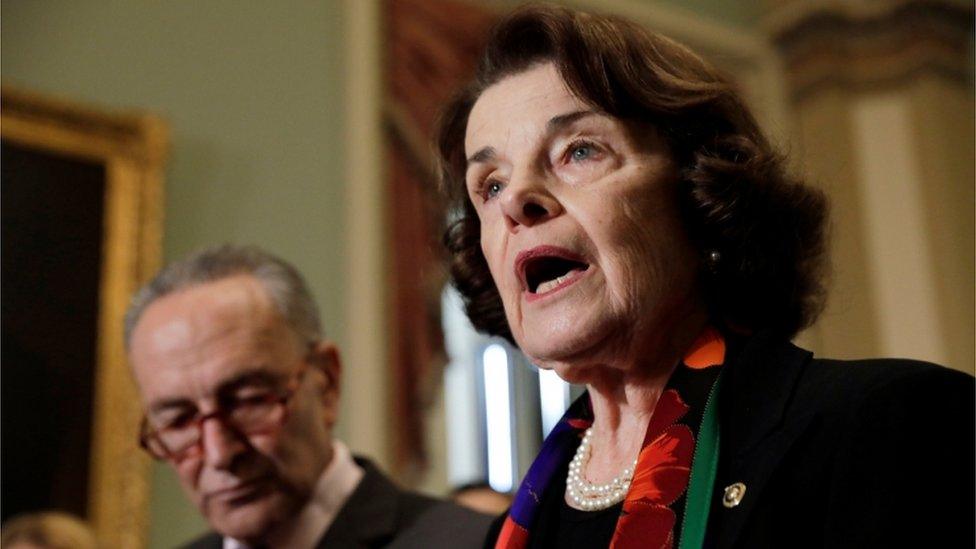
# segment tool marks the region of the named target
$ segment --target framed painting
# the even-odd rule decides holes
[[[168,145],[168,128],[164,121],[150,114],[105,112],[4,86],[0,100],[0,137],[2,141],[2,231],[2,314],[3,518],[21,512],[58,508],[86,518],[105,547],[145,547],[147,530],[150,463],[136,444],[141,409],[137,392],[127,368],[123,329],[124,314],[132,292],[158,269],[161,253],[163,170]]]

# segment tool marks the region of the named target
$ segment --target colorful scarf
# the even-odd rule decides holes
[[[719,366],[724,363],[726,346],[721,334],[713,328],[706,328],[698,337],[672,376],[657,403],[648,425],[630,488],[624,500],[610,545],[612,549],[672,547],[676,538],[675,527],[678,517],[674,505],[687,490],[696,443],[690,419],[695,415],[700,419],[701,412],[689,414],[690,407],[681,396],[680,380],[706,374],[709,388],[718,376]],[[526,547],[546,489],[574,456],[584,431],[593,423],[588,394],[584,394],[573,403],[545,440],[539,453],[522,482],[495,545],[495,549],[522,549]],[[682,367],[693,372],[678,372]]]

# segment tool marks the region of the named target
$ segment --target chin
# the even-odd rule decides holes
[[[553,369],[562,376],[560,363],[587,364],[617,347],[616,343],[623,334],[632,332],[629,311],[616,305],[617,299],[591,275],[564,290],[558,290],[558,294],[529,303],[520,292],[509,295],[505,308],[514,338],[523,352],[538,366]]]
[[[588,322],[582,322],[571,316],[564,316],[559,321],[548,323],[540,329],[528,328],[515,336],[520,348],[534,364],[543,368],[552,369],[566,381],[578,382],[567,378],[573,372],[575,366],[584,365],[598,360],[608,350],[617,347],[612,342],[615,331],[606,325],[587,326]]]
[[[265,536],[285,517],[284,502],[280,501],[280,496],[273,494],[251,501],[235,505],[223,504],[214,504],[208,509],[206,514],[208,521],[214,529],[223,535],[251,543],[262,541]]]
[[[581,385],[589,384],[596,376],[601,378],[607,374],[606,365],[616,368],[629,366],[628,358],[633,351],[635,333],[639,319],[625,310],[608,306],[609,299],[598,303],[570,301],[532,316],[522,316],[518,330],[513,331],[513,335],[521,350],[533,363],[541,368],[552,370],[566,382]]]

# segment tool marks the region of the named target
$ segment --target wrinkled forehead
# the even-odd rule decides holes
[[[532,65],[527,69],[503,78],[483,91],[475,102],[469,114],[465,134],[465,155],[469,157],[484,146],[500,146],[508,140],[522,138],[544,130],[546,122],[555,116],[576,110],[589,108],[587,103],[573,93],[563,79],[553,63]]]
[[[244,373],[266,370],[271,376],[290,365],[285,363],[300,347],[298,337],[287,326],[260,284],[248,277],[231,279],[199,285],[164,296],[148,306],[134,331],[130,351],[130,359],[137,382],[144,397],[150,399],[165,393],[168,398],[182,392],[199,396]]]

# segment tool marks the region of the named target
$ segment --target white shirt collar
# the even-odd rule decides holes
[[[333,439],[333,457],[330,463],[325,469],[316,484],[312,496],[287,530],[278,535],[271,545],[298,549],[314,547],[332,524],[337,514],[358,485],[364,474],[363,470],[356,464],[348,447],[339,440]],[[246,549],[249,547],[238,540],[228,537],[223,537],[223,549]]]

